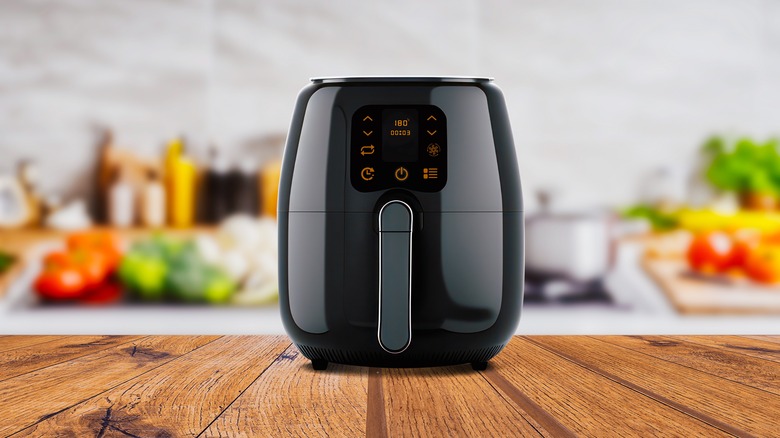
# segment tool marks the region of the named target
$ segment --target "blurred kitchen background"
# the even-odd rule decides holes
[[[769,0],[512,1],[442,0],[419,2],[236,0],[83,0],[66,2],[9,0],[0,3],[0,333],[282,333],[277,297],[275,208],[279,161],[296,94],[313,75],[474,75],[494,77],[505,94],[513,126],[526,203],[528,256],[526,302],[518,333],[780,333],[780,157],[776,140],[780,134],[780,2]]]

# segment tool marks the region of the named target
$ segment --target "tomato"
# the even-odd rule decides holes
[[[121,251],[121,243],[118,237],[113,233],[109,231],[97,230],[91,230],[89,231],[84,231],[71,234],[67,237],[67,244],[69,249],[82,249],[89,248],[94,249],[98,248],[103,249],[112,249],[117,251]]]
[[[750,254],[745,265],[745,271],[750,278],[758,282],[771,284],[780,283],[780,246],[772,244],[762,244],[754,249]]]
[[[91,290],[79,300],[87,304],[96,304],[100,305],[113,303],[119,301],[122,297],[122,288],[118,283],[112,282],[104,283]]]
[[[119,264],[122,254],[122,247],[120,239],[113,232],[98,230],[75,233],[67,237],[67,245],[70,251],[85,250],[96,252],[100,252],[105,258],[109,271],[113,272]]]
[[[733,238],[728,233],[716,231],[702,234],[695,236],[689,247],[687,254],[688,261],[692,269],[705,273],[723,273],[734,265],[734,250],[735,246]]]
[[[60,251],[50,253],[46,254],[43,260],[44,269],[52,269],[71,265],[71,257],[69,253]]]
[[[732,251],[732,267],[739,268],[745,268],[748,259],[752,251],[761,244],[762,240],[761,234],[759,231],[750,229],[743,229],[737,231],[732,234],[732,237],[734,244]]]
[[[78,298],[85,292],[86,286],[85,280],[81,272],[77,268],[68,266],[52,268],[43,271],[36,280],[35,285],[35,289],[41,297],[52,300],[68,300]]]
[[[96,286],[105,281],[110,274],[110,262],[107,256],[102,252],[82,250],[77,250],[71,254],[71,261],[72,265],[79,269],[84,277],[88,287]]]

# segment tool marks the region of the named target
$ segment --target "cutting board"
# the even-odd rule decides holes
[[[660,287],[678,312],[684,314],[780,314],[780,286],[762,286],[743,279],[735,279],[715,277],[707,278],[692,273],[683,258],[668,258],[644,257],[642,261],[643,268]]]
[[[10,286],[23,271],[25,266],[24,258],[19,256],[12,266],[7,270],[4,273],[0,274],[0,298],[3,297]]]

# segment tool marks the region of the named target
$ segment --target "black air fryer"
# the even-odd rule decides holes
[[[299,94],[285,150],[279,194],[279,253],[281,310],[286,331],[315,369],[326,369],[328,362],[381,367],[418,367],[470,363],[479,370],[508,343],[520,320],[523,284],[523,220],[520,181],[510,125],[502,93],[490,78],[434,77],[347,77],[314,79]]]

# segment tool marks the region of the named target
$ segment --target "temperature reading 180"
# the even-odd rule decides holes
[[[392,129],[388,132],[390,136],[411,136],[412,134],[411,129]],[[403,118],[401,119],[393,119],[393,126],[395,127],[404,128],[409,127],[410,123],[410,118]]]
[[[397,108],[389,108],[382,110],[382,159],[387,162],[417,162],[418,154],[419,115],[417,109]]]
[[[405,129],[401,129],[397,130],[390,130],[390,136],[411,136],[411,130]]]

